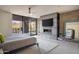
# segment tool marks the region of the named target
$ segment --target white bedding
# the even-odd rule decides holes
[[[32,37],[28,34],[18,34],[14,33],[12,34],[6,38],[4,43],[15,41],[22,40],[27,38],[31,38]]]

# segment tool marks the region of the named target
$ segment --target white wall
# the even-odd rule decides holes
[[[13,24],[11,22],[12,18],[12,14],[8,12],[1,10],[0,11],[0,33],[4,34],[6,36],[11,34],[12,32],[12,28],[11,24]]]
[[[40,33],[44,32],[43,31],[42,20],[39,21],[40,27],[39,31],[40,29]]]
[[[42,21],[41,19],[40,21],[40,17],[37,21],[37,33],[42,33],[43,32]]]

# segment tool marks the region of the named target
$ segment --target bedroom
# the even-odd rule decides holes
[[[42,52],[41,53],[61,53],[62,54],[62,53],[79,53],[78,50],[76,48],[78,48],[78,44],[77,43],[73,43],[73,42],[64,42],[63,40],[62,41],[61,40],[57,40],[58,37],[59,35],[59,33],[63,33],[64,34],[64,31],[66,31],[64,30],[64,27],[65,26],[64,23],[65,21],[70,19],[71,21],[74,19],[75,20],[75,19],[79,19],[78,15],[79,16],[79,6],[78,5],[76,6],[75,5],[73,6],[72,5],[70,6],[69,4],[68,6],[63,5],[61,6],[61,5],[49,5],[49,6],[44,6],[44,5],[42,5],[40,6],[40,5],[36,5],[36,6],[30,5],[29,7],[28,5],[24,5],[24,6],[22,5],[17,6],[17,5],[13,6],[12,5],[11,6],[10,5],[8,6],[8,5],[2,5],[2,6],[0,6],[0,19],[2,19],[2,20],[0,20],[0,33],[2,33],[5,36],[5,40],[6,42],[10,42],[11,40],[12,42],[16,40],[16,41],[19,41],[21,39],[31,38],[32,39],[34,36],[36,39],[34,39],[33,43],[39,43],[39,47],[37,47],[38,46],[38,44],[36,46],[33,46],[26,49],[25,50],[21,50],[18,52],[17,53],[26,53],[27,54],[27,53],[38,53],[39,54],[40,53],[40,50],[39,49],[41,49]],[[53,24],[51,26],[42,25],[42,20],[52,19],[51,18],[54,20],[52,22]],[[21,24],[21,26],[18,25],[17,26],[13,26],[15,28],[17,27],[17,30],[16,29],[14,29],[14,31],[12,31],[12,20],[15,20],[16,25],[18,22],[16,22],[17,19],[19,21],[22,21],[18,23]],[[70,46],[72,44],[72,45],[76,45],[76,46],[73,46],[73,48],[75,52],[73,52],[72,48],[70,48]],[[13,44],[15,48],[15,44],[17,44],[18,45],[19,44],[21,46],[22,45],[22,46],[24,46],[24,44],[23,45],[21,44],[21,45],[19,43],[18,44],[17,43]],[[60,14],[60,20],[59,20],[59,14]],[[62,46],[62,44],[65,45],[65,47]],[[31,52],[27,52],[27,51],[31,51]],[[18,27],[19,27],[19,30],[18,30]],[[69,49],[69,50],[66,50],[66,49]],[[67,15],[69,15],[68,17]],[[35,40],[37,40],[36,42]],[[67,44],[69,44],[68,46]],[[71,16],[72,13],[72,16]],[[10,44],[11,45],[12,43]],[[31,8],[29,9],[29,8]],[[13,32],[15,32],[13,33]],[[13,49],[13,47],[12,48]],[[39,47],[41,47],[39,48]],[[75,47],[77,47],[75,48]],[[46,48],[48,48],[46,49]],[[55,48],[57,48],[55,49]],[[32,50],[32,49],[34,49]],[[31,20],[30,19],[31,19]],[[45,22],[45,21],[44,21]],[[59,24],[60,23],[60,24]],[[49,24],[48,24],[49,25]],[[31,36],[30,36],[31,35]],[[32,37],[32,38],[31,38]],[[65,44],[64,44],[65,43]],[[11,46],[10,46],[11,47]],[[33,47],[33,48],[32,47]],[[9,48],[8,48],[9,49]],[[63,50],[63,51],[62,51]],[[71,50],[71,51],[70,50]],[[33,52],[34,51],[34,52]]]

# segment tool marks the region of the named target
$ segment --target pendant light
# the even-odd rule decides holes
[[[32,15],[31,7],[29,7],[28,10],[28,16],[30,17],[37,18],[39,17],[36,17],[33,13]]]

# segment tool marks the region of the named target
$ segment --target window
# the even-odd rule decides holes
[[[22,21],[18,21],[12,20],[12,27],[13,33],[21,33],[22,31]]]

